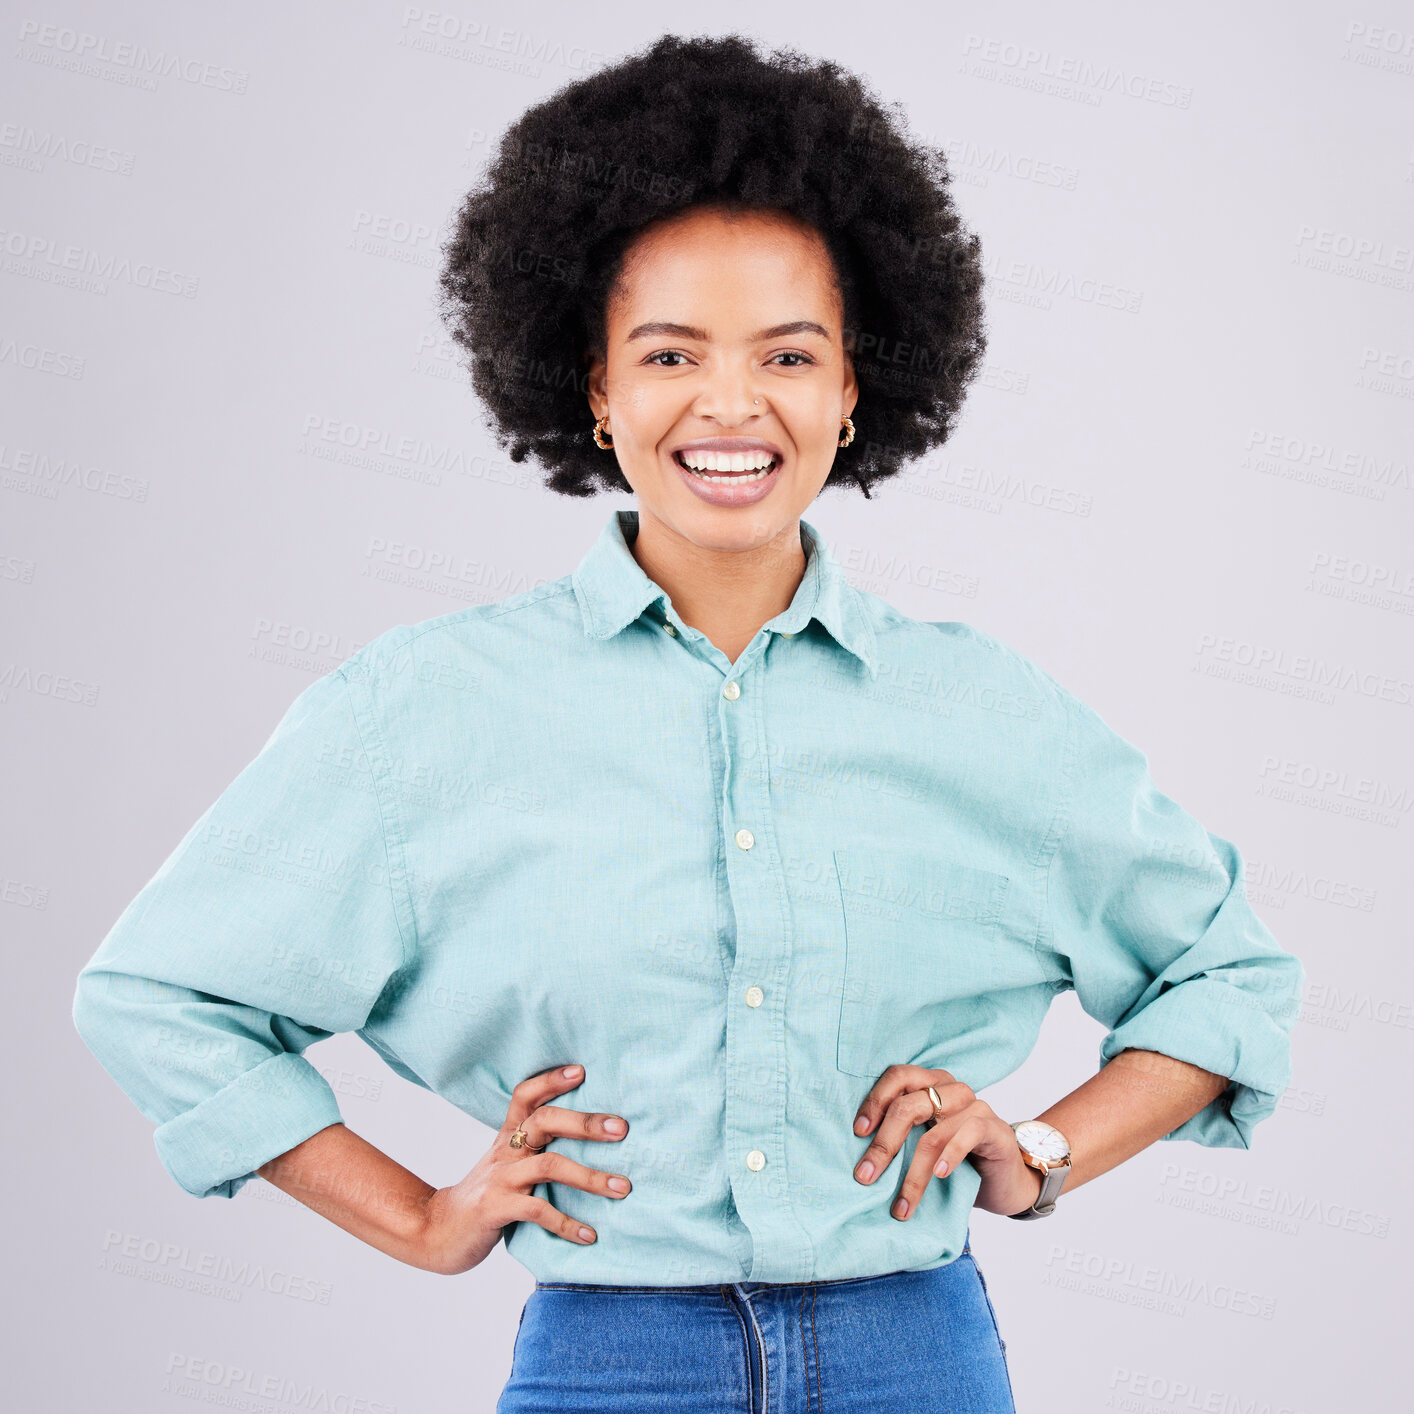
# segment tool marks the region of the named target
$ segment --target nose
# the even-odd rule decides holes
[[[723,363],[708,372],[693,405],[694,415],[726,427],[740,427],[763,413],[767,405],[748,362],[732,360]]]

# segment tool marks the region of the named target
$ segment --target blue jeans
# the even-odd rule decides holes
[[[956,1260],[933,1269],[831,1281],[777,1284],[753,1281],[677,1287],[611,1286],[537,1282],[522,1311],[509,1379],[496,1406],[497,1414],[874,1414],[1016,1414],[1004,1348],[984,1279],[970,1252],[970,1240]]]

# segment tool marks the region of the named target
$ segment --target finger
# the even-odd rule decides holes
[[[944,1143],[932,1166],[932,1171],[938,1178],[952,1172],[978,1145],[987,1132],[987,1126],[983,1117],[968,1117],[960,1122],[955,1130]]]
[[[580,1245],[589,1245],[595,1241],[597,1235],[591,1227],[560,1212],[544,1199],[526,1195],[513,1203],[511,1221],[530,1221],[542,1226],[548,1232]]]
[[[927,1094],[927,1085],[931,1083],[939,1095],[941,1106],[938,1117],[961,1112],[976,1100],[975,1092],[964,1082],[949,1080],[945,1082],[931,1081],[925,1079],[921,1085],[911,1084],[896,1092],[877,1118],[881,1124],[882,1119],[901,1099],[910,1094],[920,1094],[927,1107],[924,1120],[933,1118],[932,1104]],[[873,1118],[862,1126],[857,1116],[855,1128],[856,1134],[870,1133],[874,1126]],[[940,1072],[918,1071],[923,1076],[936,1075]]]
[[[887,1109],[873,1141],[867,1148],[855,1168],[855,1179],[866,1184],[873,1182],[888,1166],[913,1128],[932,1117],[933,1107],[926,1091],[910,1091],[898,1096]]]
[[[621,1141],[627,1133],[628,1125],[624,1117],[606,1113],[577,1111],[562,1107],[546,1104],[534,1109],[522,1122],[529,1143],[539,1149],[549,1138],[564,1137],[594,1140],[598,1142]]]
[[[519,1082],[513,1089],[506,1116],[506,1133],[513,1132],[535,1108],[552,1098],[574,1088],[584,1080],[583,1066],[572,1065],[565,1067],[554,1067]]]
[[[947,1145],[955,1136],[958,1130],[971,1122],[967,1117],[952,1116],[943,1119],[920,1135],[906,1174],[890,1210],[893,1217],[904,1221],[916,1210],[930,1182],[936,1177],[936,1166]]]
[[[631,1190],[632,1184],[625,1175],[597,1170],[576,1161],[561,1152],[551,1150],[541,1154],[529,1155],[503,1167],[497,1178],[506,1186],[528,1192],[541,1183],[556,1183],[615,1198],[625,1197]]]
[[[932,1070],[913,1065],[894,1065],[887,1068],[876,1082],[859,1108],[854,1124],[854,1134],[861,1136],[871,1133],[895,1099],[907,1091],[924,1090],[931,1083],[942,1095],[946,1087],[960,1083],[947,1070]]]

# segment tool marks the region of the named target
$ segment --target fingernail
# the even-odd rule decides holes
[[[909,1210],[909,1206],[907,1200],[901,1197],[896,1201],[893,1211],[895,1218],[905,1218]]]
[[[854,1125],[854,1131],[858,1134],[863,1134],[868,1131],[869,1123],[868,1116],[861,1115],[856,1118]]]
[[[857,1168],[856,1175],[860,1182],[866,1182],[874,1175],[874,1166],[871,1161],[865,1160]]]
[[[940,1159],[933,1170],[935,1176],[940,1177],[945,1176],[948,1171],[948,1162],[944,1159]]]
[[[580,1074],[581,1070],[581,1066],[575,1065],[564,1068],[563,1075],[567,1078],[572,1078]]]
[[[612,1190],[619,1193],[626,1193],[629,1189],[629,1182],[624,1178],[616,1176],[609,1178],[607,1186]]]
[[[626,1124],[622,1119],[615,1117],[606,1118],[604,1127],[608,1132],[616,1134],[623,1134],[626,1130]]]
[[[582,1240],[587,1242],[593,1239],[594,1234],[589,1228],[582,1226],[579,1229],[579,1236]]]

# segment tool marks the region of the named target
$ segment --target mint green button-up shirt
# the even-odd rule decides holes
[[[535,1191],[597,1229],[597,1243],[579,1246],[526,1221],[506,1228],[507,1250],[540,1280],[641,1285],[832,1279],[935,1267],[959,1256],[980,1178],[970,1163],[932,1181],[907,1223],[887,1211],[922,1129],[872,1186],[852,1177],[864,1146],[851,1124],[870,1086],[892,1062],[945,1069],[981,1093],[1025,1061],[1053,997],[1068,988],[1104,1027],[1101,1063],[1128,1046],[1158,1051],[1231,1078],[1222,1096],[1167,1137],[1244,1148],[1290,1082],[1289,1040],[1304,973],[1248,906],[1242,856],[1155,786],[1144,754],[1026,657],[966,623],[918,621],[851,583],[813,525],[800,523],[807,570],[789,607],[762,627],[735,663],[683,619],[630,554],[638,513],[616,510],[573,574],[514,596],[389,629],[299,694],[262,749],[192,827],[124,911],[78,976],[72,1016],[83,1041],[152,1123],[161,1164],[188,1194],[231,1197],[269,1160],[341,1118],[334,1092],[304,1053],[331,1033],[356,1032],[395,1073],[498,1129],[518,1081],[555,1065],[583,1063],[586,1079],[556,1103],[626,1116],[630,1133],[616,1144],[556,1137],[551,1146],[592,1167],[627,1173],[634,1191],[618,1200],[550,1182]]]

